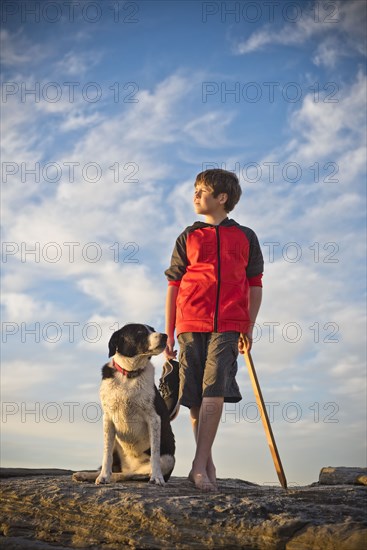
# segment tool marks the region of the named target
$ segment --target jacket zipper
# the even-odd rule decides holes
[[[219,303],[220,283],[221,270],[220,267],[220,246],[219,227],[215,226],[217,241],[217,250],[218,272],[218,280],[217,291],[216,304],[214,320],[214,332],[217,332]]]

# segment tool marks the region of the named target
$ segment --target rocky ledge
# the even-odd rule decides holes
[[[295,550],[361,550],[367,547],[366,496],[366,470],[334,468],[322,469],[319,482],[306,487],[292,487],[285,491],[278,487],[260,486],[236,479],[220,479],[218,492],[209,494],[199,492],[185,478],[173,477],[164,488],[140,482],[128,482],[102,486],[72,481],[71,472],[64,470],[48,470],[2,469],[0,516],[1,520],[0,543],[2,548],[16,550],[30,549],[57,550],[68,548],[111,549],[135,548],[144,549],[224,549]]]

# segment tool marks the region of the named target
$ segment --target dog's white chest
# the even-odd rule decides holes
[[[143,373],[140,378],[132,379],[128,379],[121,376],[116,378],[104,381],[101,386],[100,396],[104,413],[112,421],[115,428],[117,438],[121,441],[132,443],[138,439],[145,438],[148,431],[148,421],[150,416],[155,413],[154,404],[154,388],[149,371]]]

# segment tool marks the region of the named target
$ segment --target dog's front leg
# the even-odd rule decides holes
[[[160,450],[161,428],[161,418],[157,415],[153,415],[149,420],[150,445],[151,449],[151,464],[152,472],[150,480],[150,483],[154,483],[160,485],[166,485],[162,474],[160,462]]]
[[[101,471],[95,482],[97,484],[106,484],[110,482],[111,475],[112,471],[113,453],[114,442],[115,438],[115,427],[113,422],[105,412],[103,420],[104,438],[104,449],[102,465]]]

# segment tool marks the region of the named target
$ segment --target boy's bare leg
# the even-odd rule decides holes
[[[196,443],[197,441],[197,437],[199,418],[200,411],[200,407],[197,406],[190,409],[190,413],[191,421]],[[206,472],[209,479],[212,484],[216,487],[216,470],[215,466],[213,462],[211,450],[210,452],[206,467]]]
[[[196,407],[191,408],[190,410],[194,432],[197,444],[195,457],[189,477],[200,490],[212,491],[216,489],[216,473],[214,464],[212,459],[211,450],[216,434],[222,412],[223,404],[223,397],[204,397],[200,408]]]

